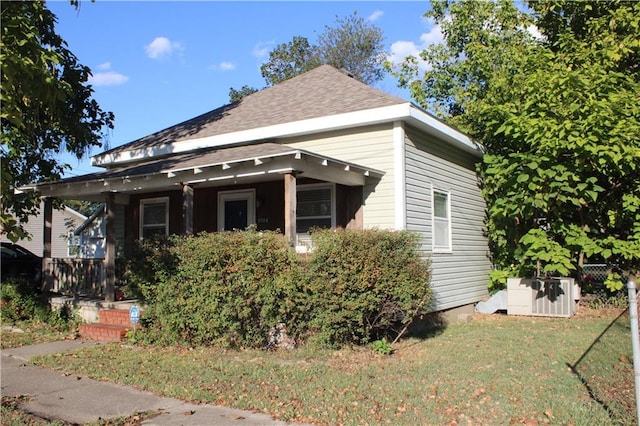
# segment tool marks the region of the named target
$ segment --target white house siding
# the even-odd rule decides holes
[[[419,233],[423,236],[421,249],[430,255],[432,264],[432,287],[434,291],[434,309],[442,310],[477,302],[487,295],[488,274],[491,268],[487,239],[484,236],[485,203],[480,193],[471,155],[455,150],[443,143],[435,140],[429,140],[408,128],[406,132],[406,169],[407,229]],[[451,197],[451,211],[452,253],[432,253],[432,228],[431,193],[432,188],[450,191]]]
[[[374,182],[369,177],[364,189],[363,227],[368,228],[394,229],[395,223],[394,200],[393,143],[393,129],[392,124],[386,124],[359,129],[355,134],[353,130],[338,131],[309,137],[282,140],[282,144],[309,151],[383,171],[386,173],[379,182]]]
[[[90,259],[104,259],[106,248],[106,233],[104,215],[100,214],[82,231],[80,245],[80,257]],[[115,222],[114,222],[116,238],[116,253],[118,257],[124,254],[125,233],[125,205],[116,204],[115,209]]]
[[[84,221],[86,217],[72,209],[65,208],[61,210],[53,209],[52,220],[52,241],[51,246],[53,258],[64,258],[69,257],[68,254],[67,234]],[[44,214],[44,203],[41,203],[38,214],[29,217],[29,221],[24,226],[25,230],[31,235],[31,240],[25,239],[16,243],[39,256],[43,255]],[[67,228],[67,221],[73,225]]]

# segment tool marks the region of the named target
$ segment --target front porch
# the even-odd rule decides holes
[[[117,300],[115,293],[117,282],[115,256],[126,256],[134,240],[147,238],[155,234],[166,235],[241,230],[251,225],[260,230],[279,230],[290,240],[292,245],[304,247],[308,242],[308,230],[314,227],[363,229],[363,208],[368,194],[384,174],[380,171],[279,144],[266,142],[256,144],[173,156],[107,170],[107,171],[21,189],[36,191],[45,196],[43,288],[49,291],[105,298],[108,303]],[[104,202],[104,259],[52,259],[50,250],[52,197],[100,201]]]

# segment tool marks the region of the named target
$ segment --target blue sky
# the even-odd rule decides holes
[[[90,67],[93,72],[94,97],[103,109],[115,113],[115,128],[109,134],[109,146],[115,147],[198,115],[228,103],[230,86],[238,89],[245,85],[262,88],[265,84],[259,69],[275,46],[291,41],[294,36],[305,36],[312,44],[326,26],[336,26],[336,17],[344,18],[354,12],[383,30],[385,47],[389,54],[399,58],[416,52],[427,43],[438,41],[440,31],[422,17],[430,5],[425,1],[370,1],[344,2],[340,1],[262,2],[232,1],[134,1],[82,0],[78,11],[66,1],[48,1],[47,6],[58,18],[56,29],[82,64]],[[69,157],[60,157],[74,168],[66,176],[71,176],[101,170],[90,166],[88,157],[81,162]],[[382,90],[407,99],[406,93],[397,88],[396,81],[389,77],[376,86]],[[93,148],[91,156],[103,150]]]

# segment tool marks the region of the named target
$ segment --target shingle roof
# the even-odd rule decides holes
[[[173,142],[218,135],[331,115],[358,111],[407,103],[405,100],[385,93],[360,82],[341,71],[329,65],[324,65],[276,85],[245,97],[238,103],[226,105],[181,123],[105,152],[104,154],[151,147]]]

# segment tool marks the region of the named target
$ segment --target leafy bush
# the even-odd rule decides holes
[[[154,236],[143,240],[134,240],[129,242],[128,246],[131,250],[126,259],[118,259],[118,266],[123,262],[122,271],[125,293],[130,297],[140,299],[141,301],[154,300],[157,283],[166,280],[176,269],[176,260],[170,251],[175,242],[175,236]]]
[[[299,258],[285,237],[275,232],[260,232],[250,229],[244,232],[229,232],[182,236],[142,243],[135,249],[126,273],[130,289],[139,293],[147,305],[140,339],[161,343],[200,345],[219,344],[236,347],[260,347],[264,345],[269,329],[280,322],[285,324],[291,337],[299,341],[314,335],[322,345],[362,344],[391,333],[406,325],[416,316],[428,312],[430,303],[429,263],[421,258],[417,251],[417,236],[406,232],[370,231],[318,231],[313,234],[316,250],[305,259]]]
[[[59,330],[67,330],[77,325],[78,320],[69,306],[65,306],[52,310],[46,298],[33,290],[32,283],[20,279],[16,279],[2,284],[0,288],[0,298],[2,302],[0,310],[3,322],[33,321],[46,323]]]
[[[305,313],[299,300],[301,289],[295,254],[289,247],[288,242],[282,235],[272,232],[258,232],[253,229],[245,232],[231,232],[204,234],[193,236],[172,237],[169,244],[152,252],[151,265],[144,265],[137,271],[128,271],[129,277],[140,286],[148,306],[145,315],[152,325],[147,324],[145,333],[157,341],[172,343],[186,343],[195,345],[220,344],[231,346],[262,346],[269,327],[284,321],[295,334],[297,324],[304,324]],[[156,279],[155,285],[150,285],[150,279]]]
[[[360,231],[348,230],[318,230],[313,233],[314,250],[309,257],[307,274],[311,289],[311,305],[315,307],[312,325],[319,333],[317,337],[326,344],[337,345],[353,343],[366,344],[373,337],[387,334],[411,322],[415,317],[429,312],[431,299],[430,278],[430,262],[420,257],[418,250],[419,236],[406,231],[398,232],[375,230]]]
[[[43,302],[38,294],[34,292],[33,287],[28,281],[20,279],[14,279],[5,283],[0,287],[1,311],[3,321],[8,321],[12,322],[26,320],[36,320],[45,321],[48,316],[47,304]]]

